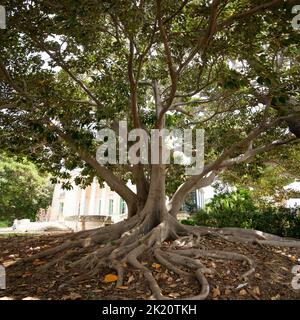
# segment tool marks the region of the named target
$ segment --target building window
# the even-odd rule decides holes
[[[109,210],[108,214],[111,215],[113,214],[113,199],[109,199]]]
[[[99,200],[98,210],[98,214],[101,215],[101,200]]]
[[[121,198],[120,201],[120,212],[119,210],[120,215],[124,215],[126,212],[126,205],[125,200]]]

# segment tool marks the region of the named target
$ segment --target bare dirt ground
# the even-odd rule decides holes
[[[44,234],[46,235],[0,236],[0,262],[6,267],[7,279],[7,290],[0,290],[0,298],[22,299],[30,297],[45,300],[84,300],[151,299],[151,292],[140,272],[128,267],[123,287],[116,287],[116,282],[112,276],[115,272],[106,268],[99,270],[98,276],[72,284],[68,282],[82,274],[83,270],[72,270],[68,268],[68,264],[60,263],[45,271],[41,268],[49,261],[38,259],[24,264],[20,264],[21,259],[64,242],[64,234]],[[247,299],[266,300],[286,300],[295,299],[300,300],[300,290],[294,290],[291,283],[294,276],[291,269],[296,265],[300,265],[300,248],[283,248],[267,246],[263,247],[257,244],[239,244],[226,242],[225,240],[208,237],[202,237],[202,245],[207,249],[216,249],[233,251],[247,255],[255,261],[256,267],[255,273],[246,280],[240,279],[241,274],[247,270],[247,266],[238,261],[227,261],[209,258],[200,261],[208,267],[214,269],[215,273],[207,276],[210,286],[210,293],[207,299],[224,300],[243,300]],[[160,265],[148,252],[138,259],[150,268],[166,296],[179,299],[195,295],[200,289],[197,281],[193,278],[182,278]],[[166,241],[165,246],[169,245]]]

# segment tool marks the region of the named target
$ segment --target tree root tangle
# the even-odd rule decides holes
[[[215,271],[206,267],[201,259],[211,259],[241,261],[249,266],[248,270],[241,275],[239,279],[248,279],[255,271],[255,262],[249,257],[239,253],[227,251],[206,249],[201,240],[206,236],[218,237],[224,240],[241,244],[250,242],[262,245],[275,246],[300,247],[300,241],[292,239],[286,240],[277,236],[253,230],[246,230],[234,228],[217,229],[182,225],[171,216],[167,216],[165,220],[155,225],[145,218],[138,217],[104,228],[76,234],[67,237],[67,241],[57,246],[26,258],[18,263],[32,262],[36,259],[46,258],[48,262],[39,268],[44,271],[53,266],[62,263],[71,268],[78,269],[82,275],[71,281],[81,281],[86,278],[97,275],[101,267],[107,267],[116,271],[118,278],[116,286],[122,286],[124,282],[126,267],[131,266],[141,271],[149,286],[154,299],[171,299],[163,294],[162,290],[150,269],[140,262],[139,258],[146,252],[150,253],[154,259],[167,269],[184,278],[197,280],[199,284],[199,293],[186,299],[205,300],[211,291],[206,275],[211,274]],[[74,257],[79,257],[75,262]]]

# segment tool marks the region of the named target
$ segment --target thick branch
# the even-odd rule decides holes
[[[157,0],[157,8],[158,24],[162,40],[164,47],[166,59],[168,67],[171,80],[171,90],[167,100],[166,106],[162,109],[159,115],[157,122],[157,126],[160,127],[164,115],[168,110],[171,105],[176,94],[178,78],[177,75],[173,62],[171,51],[169,44],[169,40],[165,29],[162,17],[161,2],[161,0]]]
[[[258,13],[277,6],[284,3],[286,1],[282,0],[275,0],[268,2],[261,5],[257,6],[242,13],[234,15],[229,18],[223,22],[217,25],[217,31],[221,30],[232,25],[234,23],[247,17],[252,16]]]
[[[68,146],[80,156],[80,158],[89,164],[106,182],[112,190],[116,191],[126,202],[128,206],[132,206],[135,204],[137,199],[135,193],[129,189],[123,181],[113,174],[111,170],[108,169],[104,166],[98,163],[96,159],[90,155],[87,151],[83,149],[83,147],[77,145],[76,141],[75,141],[68,135],[64,133],[56,126],[51,123],[50,127],[51,127]]]
[[[199,51],[200,49],[202,52],[202,60],[213,36],[217,30],[217,15],[218,9],[220,2],[220,0],[214,0],[211,7],[211,12],[210,16],[207,30],[205,36],[200,36],[196,45],[187,58],[179,67],[176,74],[180,74],[183,69],[188,65]]]
[[[46,125],[52,130],[56,132],[63,141],[75,152],[79,155],[81,159],[85,161],[105,180],[112,190],[115,190],[126,202],[129,208],[133,208],[136,204],[137,199],[135,193],[129,189],[123,181],[116,176],[108,169],[102,165],[98,163],[96,159],[89,154],[83,147],[78,146],[76,142],[70,136],[66,134],[57,126],[52,123],[50,119],[43,120],[46,121]],[[3,66],[7,80],[12,87],[21,95],[25,97],[30,100],[33,100],[30,94],[24,91],[16,85],[9,74],[4,65],[0,64],[1,70]]]
[[[271,128],[279,122],[287,118],[283,117],[274,120],[269,123],[262,122],[260,126],[254,129],[249,133],[247,137],[238,142],[234,144],[228,149],[223,152],[218,159],[211,163],[205,166],[203,171],[201,174],[190,177],[186,182],[179,187],[172,198],[170,202],[171,214],[174,215],[177,213],[181,206],[188,193],[198,188],[208,185],[212,183],[219,172],[229,166],[234,165],[238,160],[238,164],[239,163],[247,161],[251,158],[260,153],[272,150],[274,148],[290,142],[296,140],[280,141],[274,142],[265,146],[253,150],[249,148],[246,153],[235,158],[227,160],[227,158],[233,154],[238,148],[245,146],[249,146],[254,139],[258,137],[260,133],[264,132],[267,128]]]
[[[130,41],[130,53],[128,59],[128,75],[130,86],[130,97],[131,111],[133,119],[134,127],[136,128],[140,128],[140,121],[138,112],[137,99],[137,84],[135,79],[133,66],[134,52],[134,45],[132,39]]]

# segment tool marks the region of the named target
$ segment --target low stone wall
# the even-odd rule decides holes
[[[55,221],[51,222],[31,222],[30,219],[20,219],[22,220],[15,219],[12,227],[12,231],[17,232],[28,232],[28,233],[32,232],[63,231],[70,231],[67,226],[63,223]]]
[[[100,216],[92,215],[88,216],[86,215],[84,216],[71,216],[65,217],[64,222],[65,225],[69,228],[75,231],[80,231],[93,229],[106,226],[112,224],[112,222],[111,217],[105,216]]]

